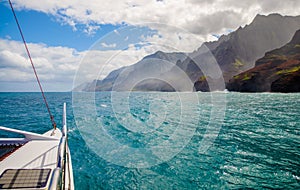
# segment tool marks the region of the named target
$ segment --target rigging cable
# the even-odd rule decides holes
[[[24,37],[19,23],[13,7],[11,1],[12,0],[8,0],[14,16],[16,22],[21,36],[26,50],[28,56],[33,70],[37,81],[43,98],[48,111],[53,128],[56,129],[56,121],[55,123],[54,118],[51,112],[42,87],[39,79],[34,65],[28,48]]]

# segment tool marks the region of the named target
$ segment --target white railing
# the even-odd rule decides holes
[[[0,125],[0,130],[8,132],[10,132],[18,134],[25,136],[25,140],[29,141],[34,140],[58,140],[58,138],[50,136],[47,136],[35,133],[24,131],[16,129],[9,128],[1,126]]]
[[[66,103],[64,103],[63,110],[63,118],[62,122],[63,124],[62,133],[62,137],[59,144],[58,151],[57,166],[53,173],[52,178],[49,189],[51,190],[64,189],[74,189],[74,187],[71,187],[71,182],[72,180],[70,175],[70,171],[68,171],[69,176],[66,176],[66,171],[67,167],[70,168],[69,163],[70,165],[70,163],[69,159],[68,161],[66,160],[70,158],[67,155],[68,146],[67,143],[67,129],[66,110]],[[68,184],[64,183],[68,182]]]

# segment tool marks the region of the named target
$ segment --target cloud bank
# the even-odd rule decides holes
[[[137,49],[133,45],[123,51],[117,50],[92,50],[79,52],[74,49],[65,47],[54,47],[41,44],[28,43],[28,46],[39,77],[46,91],[70,91],[73,87],[73,79],[80,65],[88,64],[84,71],[80,71],[80,74],[84,75],[82,82],[91,81],[95,79],[102,79],[111,71],[120,67],[132,64],[136,62],[152,51],[151,50],[147,51],[145,48]],[[0,39],[0,88],[3,92],[14,88],[10,85],[20,84],[20,86],[26,85],[31,86],[36,83],[32,68],[22,42],[3,39]],[[37,91],[38,88],[35,84],[32,88],[24,89],[30,91]]]
[[[211,33],[222,33],[229,29],[234,29],[251,21],[258,13],[263,14],[267,14],[275,12],[285,15],[299,15],[300,10],[295,7],[300,7],[300,1],[296,0],[253,0],[249,1],[243,0],[116,0],[112,1],[100,0],[92,0],[88,1],[76,0],[67,0],[63,1],[57,0],[45,0],[41,4],[39,0],[14,0],[15,6],[19,9],[25,9],[38,11],[55,16],[59,20],[76,28],[76,25],[82,24],[86,25],[86,31],[89,33],[100,28],[96,25],[107,24],[111,24],[116,25],[125,23],[129,25],[137,25],[148,26],[147,23],[162,23],[177,27],[186,29],[187,31],[207,39]]]

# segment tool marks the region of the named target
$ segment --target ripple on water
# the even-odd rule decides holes
[[[76,189],[246,189],[300,189],[300,94],[250,94],[226,93],[227,103],[224,122],[217,138],[209,149],[201,155],[198,151],[200,144],[209,122],[212,105],[210,93],[197,93],[199,100],[198,105],[189,98],[189,92],[181,96],[187,106],[182,111],[188,112],[184,118],[176,117],[181,114],[181,103],[178,99],[178,93],[132,93],[129,98],[130,112],[117,119],[111,103],[110,92],[96,93],[96,94],[96,110],[98,117],[91,121],[100,123],[102,128],[113,138],[120,143],[133,147],[148,147],[152,145],[160,145],[161,141],[168,140],[180,125],[181,119],[185,119],[184,127],[195,128],[194,135],[182,150],[173,157],[158,165],[143,169],[129,168],[113,164],[100,157],[86,144],[79,131],[80,126],[76,126],[72,108],[81,109],[72,104],[72,93],[45,93],[48,99],[59,126],[61,125],[61,110],[63,101],[67,101],[69,134],[69,144],[72,154],[75,181]],[[42,100],[39,93],[0,93],[0,125],[42,133],[51,128],[46,110],[43,106]],[[128,114],[145,124],[153,115],[158,123],[153,123],[148,133],[139,134],[119,122],[128,118]],[[75,118],[81,121],[89,121],[89,114],[85,118]],[[87,131],[92,138],[95,131]],[[161,109],[154,109],[157,105]],[[90,108],[82,111],[88,112]],[[121,104],[123,100],[118,100]]]

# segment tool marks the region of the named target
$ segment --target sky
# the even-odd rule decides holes
[[[300,0],[294,0],[174,0],[116,0],[112,1],[100,0],[12,0],[18,18],[43,87],[45,91],[70,91],[74,86],[96,79],[102,79],[113,70],[118,68],[136,63],[145,56],[160,50],[168,52],[191,52],[200,47],[203,42],[217,40],[219,36],[235,30],[240,26],[244,26],[252,21],[257,14],[267,15],[271,13],[276,13],[293,16],[300,15]],[[39,91],[38,87],[11,10],[7,1],[0,1],[0,92],[11,91],[15,92],[28,91]]]

